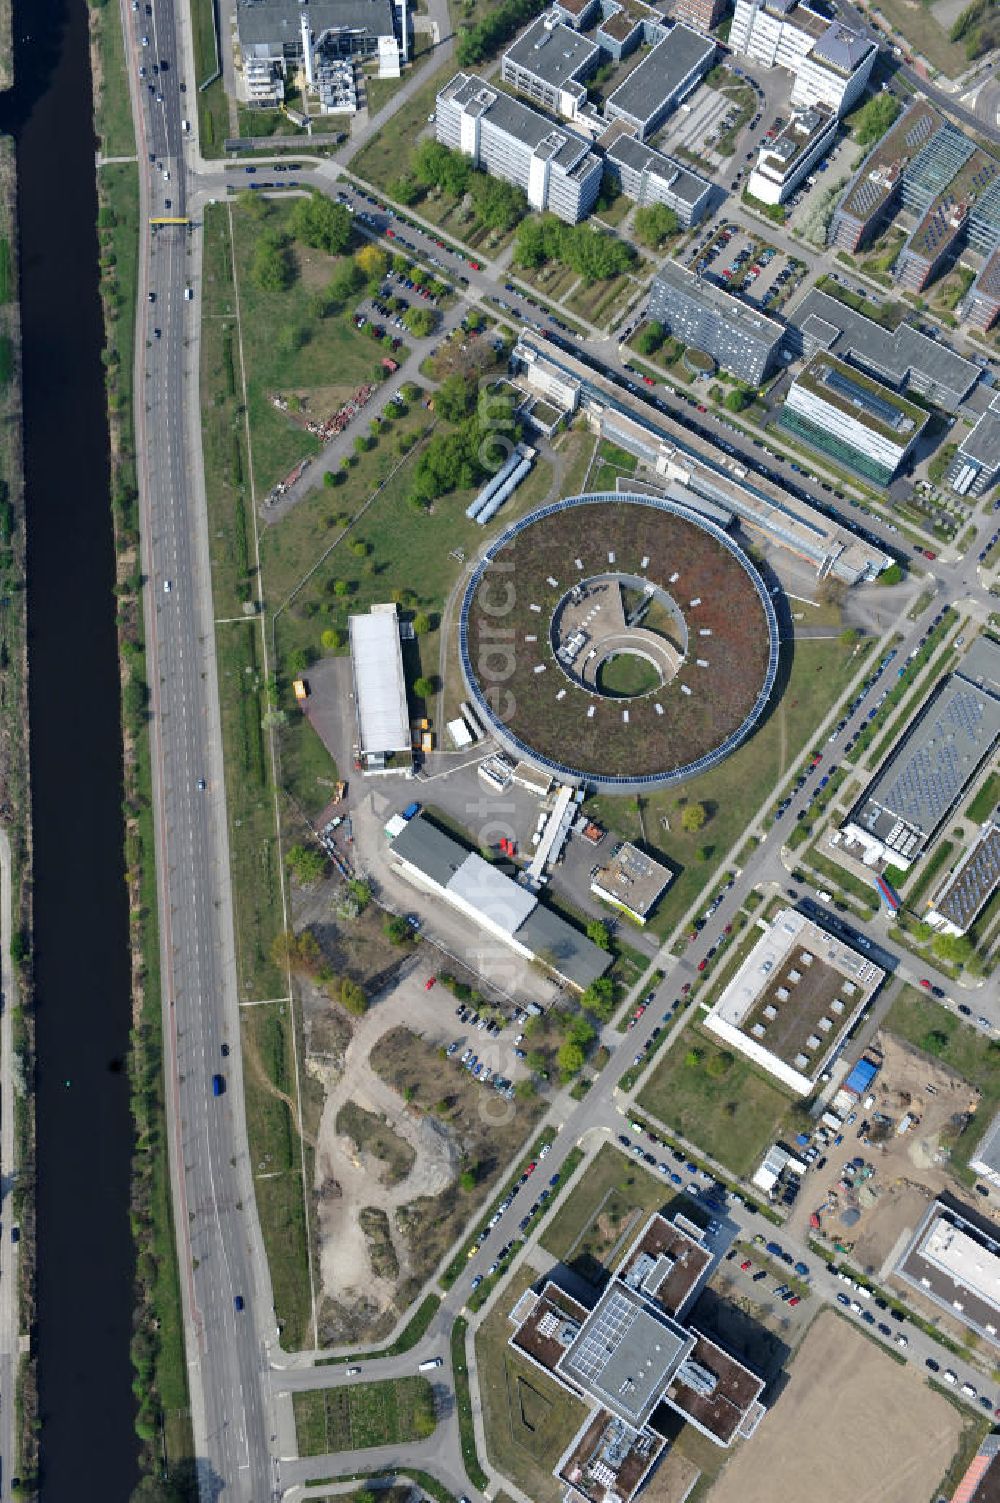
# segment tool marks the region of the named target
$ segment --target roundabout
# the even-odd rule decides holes
[[[602,493],[568,498],[520,519],[489,547],[465,590],[460,623],[460,657],[466,689],[504,748],[565,780],[608,792],[647,788],[688,779],[725,758],[749,733],[763,712],[774,685],[778,653],[777,625],[770,596],[750,558],[716,523],[676,501],[636,494]]]

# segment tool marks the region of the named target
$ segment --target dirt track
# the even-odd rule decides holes
[[[946,1400],[932,1391],[913,1368],[902,1366],[831,1312],[825,1312],[815,1321],[791,1367],[787,1386],[750,1441],[743,1443],[711,1493],[710,1503],[776,1503],[777,1498],[803,1503],[825,1503],[842,1498],[855,1503],[914,1503],[931,1497],[952,1459],[962,1427],[959,1414]]]

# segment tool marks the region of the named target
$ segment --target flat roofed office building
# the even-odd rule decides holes
[[[393,0],[309,0],[305,5],[299,0],[236,0],[236,22],[240,51],[244,58],[260,58],[286,62],[303,62],[305,55],[305,36],[310,37],[313,46],[323,45],[325,49],[346,57],[375,55],[379,52],[380,39],[397,39],[397,24],[402,34],[405,60],[405,34],[407,23],[404,5],[398,24]]]
[[[1000,1243],[996,1226],[972,1208],[945,1193],[932,1202],[894,1271],[916,1292],[986,1338],[995,1346],[1000,1345]]]
[[[588,98],[585,81],[596,69],[600,60],[600,47],[565,24],[551,11],[540,16],[522,32],[502,57],[501,79],[542,108],[568,119],[574,119]]]
[[[785,341],[793,353],[806,355],[807,360],[820,351],[831,353],[903,392],[909,389],[933,402],[954,412],[977,383],[982,371],[976,363],[958,355],[945,344],[903,322],[892,332],[828,294],[812,288],[790,314]]]
[[[629,74],[607,99],[604,113],[607,120],[621,119],[633,125],[641,140],[652,133],[709,69],[715,56],[716,43],[678,23]]]
[[[962,312],[964,321],[972,327],[984,333],[989,331],[1000,316],[1000,246],[986,260],[966,298]]]
[[[603,173],[602,163],[587,142],[564,126],[558,126],[525,104],[484,83],[480,78],[459,72],[443,87],[436,99],[436,135],[439,142],[470,157],[478,168],[524,189],[531,208],[552,213],[570,224],[586,218],[597,200]]]
[[[775,363],[784,332],[781,325],[674,262],[668,262],[651,282],[648,317],[663,322],[682,342],[708,353],[724,368],[751,385],[759,383]]]
[[[620,133],[605,148],[605,169],[617,181],[622,192],[640,205],[661,203],[675,212],[681,225],[688,227],[698,224],[709,210],[713,192],[711,183],[674,159],[641,142],[632,134]]]
[[[828,153],[837,133],[837,118],[826,105],[818,105],[813,108],[794,112],[787,124],[775,138],[760,148],[757,162],[747,183],[747,190],[754,197],[768,204],[780,204],[799,186],[815,163]]]
[[[783,67],[793,73],[792,106],[810,107],[822,103],[842,117],[863,93],[878,53],[875,45],[846,25],[793,0],[737,0],[729,40],[731,48],[770,67]]]
[[[607,863],[594,869],[590,882],[591,891],[603,900],[627,913],[640,925],[644,925],[662,894],[670,884],[673,875],[670,869],[639,850],[632,843],[625,842],[616,847]]]
[[[841,829],[842,840],[861,849],[861,861],[870,866],[885,862],[905,871],[925,853],[1000,739],[1000,646],[981,636],[973,643],[958,669],[944,680],[895,746]]]
[[[818,354],[791,384],[780,418],[781,425],[814,448],[867,479],[884,486],[896,475],[930,418],[925,411],[878,382],[833,357]]]
[[[1000,478],[1000,393],[985,412],[981,414],[973,429],[963,435],[947,477],[947,482],[957,493],[974,498],[985,494]]]
[[[837,938],[798,911],[785,907],[776,916],[724,990],[704,1020],[707,1029],[801,1096],[809,1095],[860,1014],[884,980],[885,972],[865,955]]]
[[[941,932],[955,936],[965,935],[1000,884],[1000,823],[994,818],[981,827],[975,839],[929,904],[926,921]]]

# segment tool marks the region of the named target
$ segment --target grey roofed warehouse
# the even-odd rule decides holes
[[[366,33],[373,37],[394,35],[394,8],[392,0],[310,0],[306,6],[298,0],[237,0],[236,13],[238,35],[241,47],[254,55],[273,57],[302,57],[301,16],[305,14],[315,41],[325,32]]]
[[[391,855],[412,881],[435,892],[489,934],[501,940],[525,958],[541,962],[581,992],[608,969],[612,957],[556,913],[540,906],[534,894],[420,814],[411,818],[393,839]]]

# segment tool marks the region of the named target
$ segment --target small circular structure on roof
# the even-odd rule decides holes
[[[748,556],[716,523],[675,500],[630,493],[599,493],[570,497],[522,518],[490,546],[466,589],[460,621],[460,656],[466,687],[503,746],[564,779],[610,792],[646,788],[689,779],[727,756],[759,720],[773,688],[778,658],[777,623],[769,594]]]

